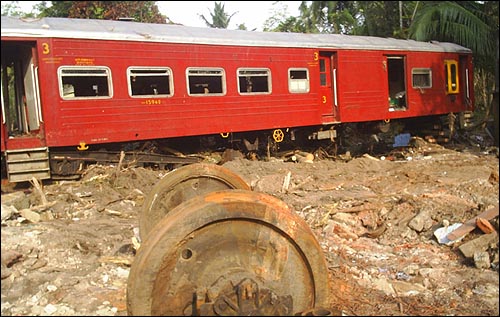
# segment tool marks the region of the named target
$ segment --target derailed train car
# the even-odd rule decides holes
[[[472,51],[456,44],[346,35],[256,32],[119,21],[57,18],[25,19],[2,17],[1,35],[2,67],[2,125],[1,129],[2,175],[13,182],[77,175],[88,162],[118,160],[119,152],[133,153],[136,161],[164,166],[178,161],[178,157],[162,154],[158,145],[153,151],[146,146],[153,141],[167,147],[173,142],[200,140],[209,145],[240,143],[244,151],[262,151],[280,144],[309,141],[336,143],[343,125],[356,123],[385,130],[393,123],[419,118],[459,117],[474,110]]]
[[[360,126],[360,132],[398,130],[400,125],[438,121],[444,118],[464,117],[474,109],[472,51],[454,44],[339,35],[248,32],[118,21],[54,18],[27,20],[2,16],[2,126],[1,130],[2,174],[14,182],[78,175],[89,162],[120,162],[127,156],[140,163],[163,166],[189,163],[189,159],[168,155],[172,144],[188,146],[198,142],[208,147],[231,146],[253,153],[311,142],[337,144],[345,127]],[[132,264],[127,284],[127,314],[132,315],[279,315],[324,316],[333,314],[329,308],[330,294],[329,267],[313,231],[301,217],[276,197],[253,191],[243,179],[220,165],[197,163],[173,169],[160,180],[146,197],[139,219],[140,246]]]

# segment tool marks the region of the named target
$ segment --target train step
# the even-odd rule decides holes
[[[51,177],[50,172],[49,155],[47,146],[42,148],[11,150],[6,151],[6,162],[8,178],[10,182],[19,182],[31,180],[33,177],[37,179],[48,179]]]

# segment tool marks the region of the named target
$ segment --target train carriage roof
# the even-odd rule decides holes
[[[471,53],[471,50],[457,44],[441,42],[425,42],[387,38],[364,36],[356,36],[333,34],[312,34],[273,32],[263,32],[194,27],[170,24],[157,24],[123,21],[88,19],[60,18],[50,18],[30,19],[1,16],[1,36],[41,38],[42,37],[137,41],[221,45],[258,46],[265,47],[282,47],[340,49],[383,50],[402,50]]]

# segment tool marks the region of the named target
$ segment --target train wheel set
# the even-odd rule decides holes
[[[226,316],[233,315],[279,315],[330,315],[328,308],[329,290],[328,270],[323,252],[310,227],[282,201],[270,195],[253,191],[242,178],[231,171],[215,164],[196,163],[176,169],[168,173],[153,189],[146,199],[139,222],[142,243],[131,268],[127,286],[127,315],[183,315],[187,316],[212,315]]]

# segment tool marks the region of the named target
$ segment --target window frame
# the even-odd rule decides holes
[[[168,98],[174,96],[174,89],[173,72],[170,67],[156,66],[131,66],[127,68],[126,76],[127,76],[128,93],[131,98]],[[133,94],[132,87],[131,77],[133,76],[133,71],[161,71],[161,69],[165,71],[166,76],[168,76],[168,86],[169,93],[165,94]],[[144,73],[136,74],[137,77],[160,77],[164,74],[156,73],[150,73],[152,74]]]
[[[109,99],[113,98],[114,93],[113,88],[112,73],[110,68],[106,66],[88,66],[68,65],[64,65],[59,67],[57,71],[58,81],[59,94],[62,100],[78,100],[101,99]],[[79,96],[71,96],[71,93],[67,94],[66,95],[64,91],[65,87],[64,78],[66,76],[70,77],[106,77],[108,93],[109,94],[101,96],[97,95],[97,96],[92,95],[86,96],[87,95]],[[103,71],[104,76],[102,75],[96,75],[92,76],[91,71]],[[70,74],[64,74],[65,71],[78,71],[78,73]],[[80,72],[86,70],[90,72],[87,74]],[[73,86],[73,95],[74,93],[74,84]]]
[[[237,90],[240,95],[267,95],[272,93],[272,81],[271,70],[268,68],[244,67],[236,69],[237,85]],[[239,80],[247,77],[266,77],[267,81],[267,91],[242,91],[242,87]],[[252,74],[245,74],[241,72],[263,72],[260,74],[256,73]]]
[[[457,94],[460,92],[459,81],[459,74],[458,61],[454,60],[445,60],[444,63],[445,69],[446,93],[449,94]]]
[[[227,94],[226,73],[224,68],[220,67],[187,67],[186,70],[186,83],[187,95],[195,97],[220,96],[224,96]],[[209,83],[194,83],[197,87],[207,88],[209,92],[199,92],[193,93],[191,87],[192,87],[191,80],[190,81],[191,76],[201,77],[220,77],[220,92],[210,92]],[[196,71],[200,73],[197,74],[191,74],[192,71]],[[219,72],[219,74],[211,73],[209,72]],[[213,81],[213,79],[210,80]]]
[[[412,77],[412,88],[419,89],[430,89],[433,87],[432,74],[432,69],[430,68],[412,68],[412,73],[411,71]],[[427,86],[419,86],[415,85],[415,80],[414,76],[416,75],[427,75],[427,76],[429,80],[429,85]]]
[[[307,68],[289,68],[288,71],[288,89],[289,93],[309,93],[310,91],[310,78],[309,69]],[[306,76],[306,78],[302,78],[296,79],[291,78],[292,74],[292,72],[298,72],[300,71],[304,71]],[[299,87],[297,88],[292,87],[296,84],[298,85],[301,83],[305,83],[306,87],[302,88]]]

